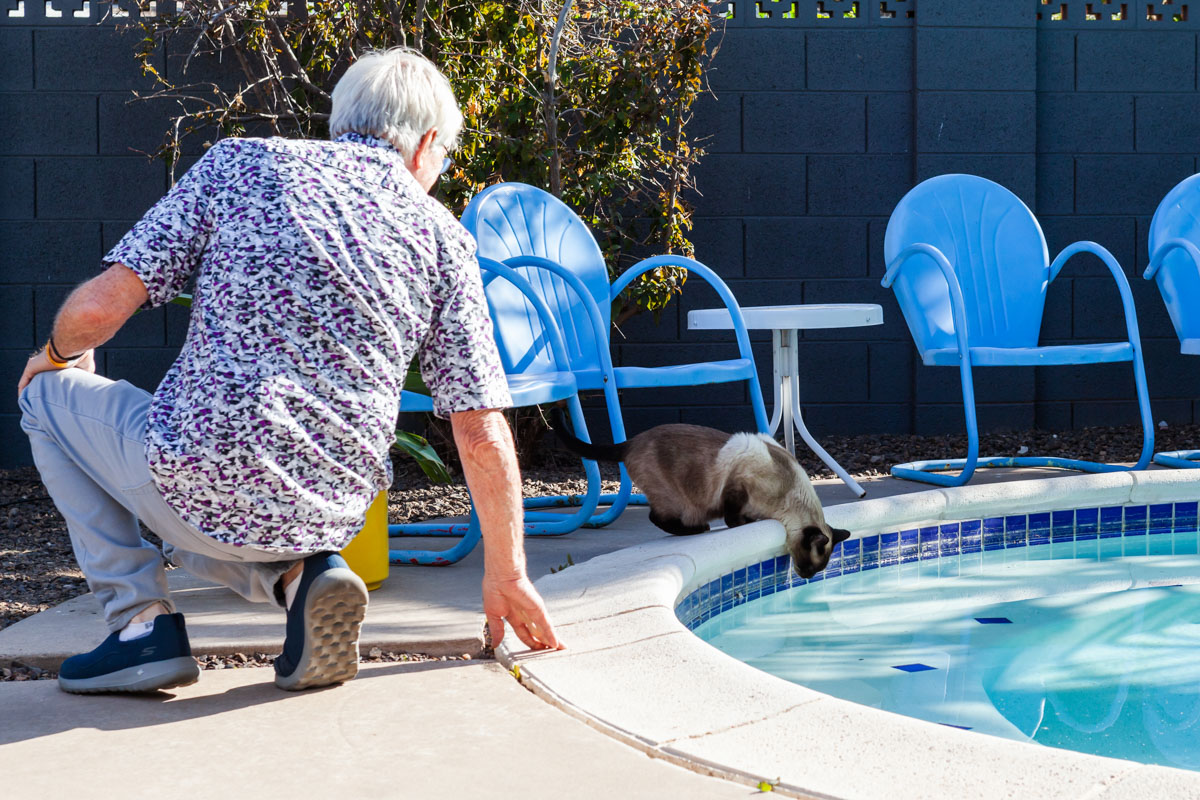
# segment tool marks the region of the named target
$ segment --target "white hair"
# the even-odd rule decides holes
[[[438,131],[434,142],[450,150],[456,144],[463,120],[450,84],[431,61],[411,48],[397,47],[384,51],[370,51],[363,54],[346,71],[333,90],[330,123],[331,139],[350,132],[387,139],[406,158],[412,157],[425,133],[432,129]]]

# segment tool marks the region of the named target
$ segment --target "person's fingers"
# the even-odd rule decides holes
[[[504,637],[505,631],[504,621],[501,617],[490,615],[487,616],[487,623],[490,634],[492,647],[494,648],[499,646]]]

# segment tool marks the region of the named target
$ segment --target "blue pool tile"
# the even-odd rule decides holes
[[[858,572],[861,568],[860,553],[862,545],[861,540],[849,540],[844,542],[840,545],[841,551],[841,564],[842,574],[850,574]]]
[[[774,565],[774,572],[777,577],[777,583],[785,581],[789,568],[789,558],[786,554],[775,558]]]
[[[1174,504],[1175,531],[1193,531],[1197,529],[1197,520],[1198,502],[1178,502]]]
[[[960,525],[957,523],[939,526],[939,553],[942,557],[958,555],[960,551]]]
[[[776,585],[772,582],[770,583],[764,583],[763,587],[762,587],[760,596],[765,597],[769,596],[773,594],[777,591]]]
[[[1096,539],[1098,532],[1099,509],[1091,509],[1077,509],[1075,513],[1076,523],[1076,540]]]
[[[960,548],[962,553],[971,553],[980,552],[982,548],[982,520],[974,520],[961,523],[960,538]]]
[[[1004,544],[1004,522],[1003,518],[987,518],[983,520],[983,546],[985,550],[993,550],[1003,548]]]
[[[880,545],[879,562],[881,566],[892,565],[898,563],[900,558],[899,541],[899,532],[885,533],[880,535]]]
[[[912,664],[895,665],[891,668],[910,673],[922,672],[925,671],[934,670],[937,668],[920,663],[910,663]]]
[[[1005,617],[980,617],[974,619],[981,624],[1012,624],[1012,620]]]
[[[1068,510],[1066,511],[1056,511],[1052,513],[1051,538],[1052,542],[1059,542],[1072,541],[1074,538],[1074,511]]]
[[[740,591],[744,593],[746,589],[748,577],[748,568],[743,567],[737,570],[733,574],[733,587],[735,591]]]
[[[721,577],[719,590],[720,596],[720,602],[723,604],[729,600],[732,595],[733,587],[733,574],[727,574]]]
[[[1028,515],[1028,541],[1030,546],[1040,545],[1048,543],[1050,539],[1051,519],[1049,513],[1037,513]]]
[[[1124,522],[1123,518],[1124,514],[1123,507],[1118,506],[1116,507],[1105,507],[1100,509],[1099,537],[1103,538],[1107,538],[1121,535]]]
[[[1149,534],[1155,534],[1170,533],[1173,527],[1173,515],[1174,509],[1172,503],[1166,503],[1162,504],[1153,504],[1149,506]]]
[[[1028,519],[1024,514],[1005,517],[1005,548],[1023,547],[1027,545],[1027,525]]]
[[[762,563],[756,563],[747,567],[747,593],[748,599],[757,599],[761,594],[761,573]]]
[[[917,560],[919,556],[919,544],[918,531],[914,529],[899,532],[900,540],[900,563],[908,563]]]
[[[938,557],[939,549],[938,527],[932,526],[919,529],[919,559],[926,560]]]
[[[1147,506],[1131,506],[1125,508],[1124,525],[1124,535],[1128,536],[1145,535],[1147,528]]]

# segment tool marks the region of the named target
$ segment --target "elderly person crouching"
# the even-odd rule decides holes
[[[337,554],[362,526],[369,502],[392,482],[389,450],[407,366],[416,353],[439,415],[449,416],[485,538],[484,609],[495,641],[503,635],[504,618],[531,648],[559,647],[542,602],[525,574],[519,477],[510,433],[500,411],[511,401],[492,334],[471,236],[429,194],[463,122],[448,81],[422,55],[399,49],[367,54],[351,66],[334,90],[330,142],[232,138],[217,142],[105,257],[106,271],[78,288],[63,304],[46,347],[30,359],[18,384],[23,421],[42,480],[66,520],[77,560],[102,607],[110,635],[97,649],[64,661],[58,681],[69,692],[149,691],[190,684],[199,679],[181,614],[175,612],[158,551],[139,536],[138,519],[163,538],[167,558],[191,573],[229,587],[248,599],[286,607],[286,634],[274,681],[283,689],[306,689],[348,680],[357,673],[358,633],[368,600],[365,586]],[[154,394],[94,375],[93,349],[110,339],[135,311],[167,303],[193,279],[195,284],[189,331],[181,352]]]

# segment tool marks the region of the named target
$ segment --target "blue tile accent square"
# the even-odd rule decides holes
[[[981,551],[982,547],[982,520],[974,520],[961,523],[960,530],[960,549],[962,553],[972,553]]]
[[[1059,542],[1072,541],[1074,538],[1074,511],[1067,510],[1065,511],[1056,511],[1052,513],[1051,538],[1052,542]]]
[[[939,553],[942,557],[958,555],[960,546],[960,526],[957,522],[953,524],[939,526]]]
[[[1012,624],[1012,620],[1005,617],[980,617],[974,619],[981,624]]]
[[[985,550],[992,550],[1004,548],[1004,522],[1003,518],[996,517],[983,519],[983,546]]]
[[[1097,539],[1098,531],[1099,509],[1077,509],[1075,513],[1076,523],[1076,540]]]
[[[1170,533],[1173,527],[1174,506],[1170,503],[1154,504],[1149,506],[1149,533],[1155,534]]]
[[[1023,515],[1005,517],[1005,548],[1024,547],[1027,543],[1027,526],[1028,518]]]
[[[773,594],[778,590],[774,582],[764,583],[761,592],[761,596],[765,597],[769,596]]]
[[[1124,514],[1124,507],[1105,507],[1100,509],[1100,517],[1099,534],[1101,538],[1109,538],[1121,535],[1124,522],[1123,518]]]
[[[1124,535],[1129,536],[1145,535],[1147,527],[1147,517],[1148,507],[1144,506],[1131,506],[1125,508],[1124,525]]]
[[[1040,545],[1048,543],[1050,539],[1051,519],[1050,515],[1047,511],[1046,513],[1037,513],[1028,515],[1028,542],[1030,546]]]
[[[1199,502],[1178,502],[1174,504],[1175,515],[1175,524],[1174,526],[1176,531],[1193,531],[1197,529],[1197,514]]]
[[[719,589],[721,603],[728,601],[732,595],[733,587],[733,574],[727,574],[721,577]]]
[[[899,532],[900,540],[900,563],[908,563],[917,560],[919,556],[919,544],[918,531],[914,529]]]
[[[910,673],[922,672],[925,671],[934,670],[937,668],[920,663],[910,663],[912,664],[895,665],[891,668]]]
[[[733,586],[735,590],[742,591],[744,594],[747,584],[747,577],[748,571],[746,567],[744,567],[737,570],[733,573]]]
[[[937,558],[939,549],[938,528],[934,526],[919,529],[919,558],[923,560]]]

